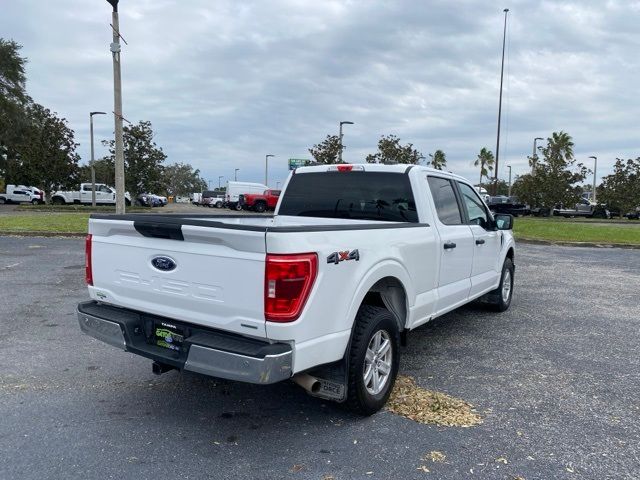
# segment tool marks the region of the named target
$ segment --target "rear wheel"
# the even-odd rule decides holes
[[[223,204],[222,201],[217,201],[215,205],[217,209],[218,208],[222,208]]]
[[[61,197],[55,197],[52,199],[52,203],[55,205],[63,205],[66,203],[64,199]]]
[[[389,311],[383,308],[367,305],[362,305],[358,313],[349,353],[349,365],[347,407],[354,412],[364,415],[370,415],[381,409],[387,401],[394,385],[399,365],[399,351],[400,337],[398,327],[394,317]]]
[[[5,204],[6,202],[5,198],[4,197],[0,197],[0,204]]]
[[[236,211],[240,211],[242,210],[242,206],[239,202],[237,203],[236,203],[234,208],[235,208]]]
[[[32,205],[37,205],[39,204],[39,200],[38,199],[34,199],[31,201]]]
[[[265,206],[264,202],[258,202],[255,206],[255,211],[259,213],[261,213],[265,211],[266,209],[266,204]]]

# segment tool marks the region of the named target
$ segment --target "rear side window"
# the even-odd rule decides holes
[[[428,177],[428,182],[434,202],[438,217],[443,224],[448,225],[457,225],[462,224],[462,218],[458,203],[450,180],[444,178],[434,177]]]
[[[402,173],[370,172],[325,172],[294,174],[290,180],[281,202],[279,214],[284,215],[400,222],[418,222],[414,198],[408,176]]]

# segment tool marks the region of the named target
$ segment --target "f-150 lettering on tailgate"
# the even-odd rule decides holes
[[[137,273],[120,270],[116,270],[117,279],[114,283],[118,284],[137,285],[159,292],[172,295],[183,296],[190,296],[197,299],[215,302],[224,302],[223,295],[223,288],[219,286],[187,281],[174,278],[169,279],[158,276],[153,276],[146,278]]]

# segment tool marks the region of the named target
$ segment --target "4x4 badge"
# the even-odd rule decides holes
[[[338,264],[343,261],[347,261],[352,260],[359,261],[359,257],[360,258],[358,249],[351,250],[334,252],[327,257],[327,263],[331,263]]]

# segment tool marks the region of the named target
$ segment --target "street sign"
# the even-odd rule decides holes
[[[292,158],[288,160],[289,164],[289,170],[293,170],[299,167],[307,166],[313,164],[312,160],[306,159],[294,159]]]

